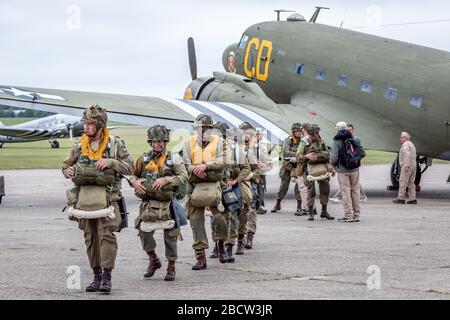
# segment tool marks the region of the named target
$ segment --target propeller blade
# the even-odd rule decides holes
[[[194,40],[192,37],[189,37],[188,40],[188,53],[189,63],[192,80],[198,79],[197,78],[197,65],[195,49]]]

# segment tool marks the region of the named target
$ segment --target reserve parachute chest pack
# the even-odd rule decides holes
[[[152,160],[153,155],[152,151],[149,152],[144,154],[143,165],[143,169],[141,175],[141,181],[146,189],[146,193],[143,195],[136,192],[135,195],[143,200],[171,201],[173,198],[176,191],[174,187],[170,186],[164,186],[158,190],[153,190],[153,184],[155,180],[162,177],[174,175],[173,163],[172,156],[169,151],[165,160],[157,168],[157,172],[152,171],[148,171],[146,168]]]
[[[90,160],[89,157],[81,155],[79,159],[75,166],[75,175],[72,179],[75,185],[80,186],[87,185],[108,186],[113,185],[116,180],[118,180],[118,176],[115,170],[108,168],[99,171],[96,167],[96,160]],[[109,158],[116,158],[116,144],[113,138],[111,140],[108,147],[108,154]]]

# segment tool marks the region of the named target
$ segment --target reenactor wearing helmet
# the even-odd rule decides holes
[[[162,265],[160,260],[155,252],[156,244],[154,237],[155,230],[164,229],[165,254],[168,261],[167,273],[164,280],[172,282],[175,278],[175,265],[177,258],[177,238],[180,234],[180,229],[175,223],[176,219],[171,205],[177,188],[186,184],[188,177],[185,166],[179,154],[169,152],[167,146],[169,139],[169,131],[165,126],[155,125],[147,130],[147,140],[152,150],[145,153],[138,158],[135,165],[134,176],[130,179],[137,195],[142,201],[139,211],[139,215],[135,222],[135,226],[139,233],[143,249],[149,257],[149,264],[144,278],[151,278]]]
[[[256,159],[260,172],[259,171],[260,182],[258,185],[258,190],[259,200],[257,206],[257,214],[265,214],[268,212],[265,208],[265,193],[267,188],[266,185],[266,173],[271,170],[273,166],[271,157],[269,155],[266,147],[262,141],[264,137],[263,129],[259,128],[256,128],[256,144],[254,148],[254,151]]]
[[[224,154],[229,154],[227,153],[228,148],[227,133],[231,132],[230,128],[226,122],[218,121],[213,125],[213,133],[219,135],[223,138],[223,146]],[[213,240],[215,244],[212,252],[210,256],[210,258],[218,258],[219,256],[218,242],[217,241],[213,225],[214,216],[211,216],[211,222],[210,224],[211,228],[212,240]],[[224,180],[228,179],[227,178],[228,171],[225,171],[225,175]],[[226,185],[225,180],[224,183],[223,187]],[[230,261],[230,256],[229,259]]]
[[[327,211],[327,207],[330,190],[330,178],[314,181],[307,180],[308,174],[308,164],[314,165],[319,164],[329,164],[330,160],[330,154],[327,146],[320,136],[320,129],[318,125],[313,124],[307,127],[307,132],[309,136],[309,139],[303,140],[299,147],[297,152],[298,162],[304,166],[303,172],[304,182],[308,189],[308,212],[309,216],[308,220],[310,221],[314,220],[314,205],[316,193],[315,186],[315,182],[317,182],[319,186],[320,198],[320,202],[322,206],[322,209],[320,217],[330,220],[335,219]]]
[[[197,261],[192,268],[194,270],[200,270],[208,268],[205,254],[205,250],[208,249],[208,240],[205,228],[205,208],[209,207],[213,215],[213,227],[215,236],[218,243],[219,255],[219,259],[221,263],[226,263],[228,259],[225,252],[224,243],[228,236],[229,231],[225,211],[221,201],[222,199],[221,183],[224,177],[225,163],[225,157],[223,145],[223,139],[218,135],[212,134],[213,124],[213,120],[210,115],[200,114],[195,118],[194,127],[196,134],[191,136],[185,143],[183,147],[183,159],[187,167],[189,178],[188,192],[186,205],[188,213],[188,217],[193,233],[193,247]]]
[[[243,131],[244,137],[244,152],[251,169],[251,174],[249,178],[251,183],[252,197],[251,203],[245,207],[247,220],[246,231],[246,240],[245,249],[252,249],[254,236],[257,228],[257,216],[256,209],[258,200],[259,202],[258,185],[261,183],[260,176],[262,165],[258,163],[255,152],[256,138],[256,130],[253,125],[247,122],[243,122],[239,127]]]
[[[251,168],[245,153],[245,149],[243,145],[244,139],[243,134],[243,130],[239,129],[235,129],[230,137],[228,153],[227,154],[227,167],[229,174],[225,182],[228,187],[234,188],[238,188],[238,192],[241,196],[240,202],[237,209],[230,213],[230,230],[228,239],[226,241],[226,247],[229,259],[228,262],[234,262],[233,253],[233,247],[236,243],[237,239],[237,247],[236,254],[241,256],[244,252],[244,238],[247,232],[247,216],[252,199],[251,184]]]
[[[133,160],[127,150],[123,141],[118,137],[110,137],[107,127],[107,110],[97,105],[85,109],[82,119],[85,132],[79,143],[75,143],[63,165],[62,171],[65,177],[72,180],[75,184],[74,188],[68,191],[68,211],[70,220],[78,220],[80,229],[84,231],[84,235],[88,258],[94,273],[94,280],[86,289],[89,293],[98,291],[109,293],[111,289],[111,272],[114,267],[118,248],[115,233],[119,231],[123,225],[118,202],[121,198],[121,183],[119,175],[131,175],[134,167]]]
[[[279,190],[277,194],[277,201],[275,207],[270,211],[274,213],[281,210],[281,202],[285,197],[288,191],[291,180],[291,172],[297,164],[297,160],[296,155],[298,147],[300,143],[301,137],[301,123],[294,123],[291,127],[292,134],[283,142],[283,159],[282,166],[280,169],[279,175],[281,179]],[[297,202],[297,212],[301,212],[301,198],[299,189],[297,184],[295,184],[294,191]]]

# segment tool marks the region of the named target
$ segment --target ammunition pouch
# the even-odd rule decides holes
[[[97,170],[95,163],[84,163],[80,162],[75,165],[75,175],[71,180],[78,186],[88,185],[107,186],[114,184],[117,178],[115,170],[109,168],[102,170]]]
[[[200,178],[194,174],[191,174],[189,181],[192,184],[207,182],[215,182],[222,181],[224,178],[224,170],[209,170],[205,171],[206,175],[206,178]]]

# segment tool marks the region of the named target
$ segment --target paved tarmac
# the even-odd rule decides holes
[[[361,223],[343,223],[319,220],[308,222],[305,217],[294,217],[295,204],[292,195],[292,188],[279,213],[260,216],[253,249],[247,251],[232,264],[221,264],[215,259],[208,259],[208,269],[201,271],[191,271],[194,259],[191,247],[192,235],[189,225],[182,228],[184,240],[179,243],[179,256],[176,282],[164,282],[166,262],[151,280],[143,280],[142,276],[147,266],[147,256],[141,249],[136,230],[130,227],[118,234],[119,251],[116,268],[113,272],[113,293],[109,295],[84,292],[84,287],[90,283],[92,278],[85,251],[82,233],[74,222],[69,221],[61,211],[65,204],[65,191],[72,182],[63,179],[59,170],[22,170],[0,171],[5,177],[7,194],[0,206],[0,299],[284,299],[450,299],[450,293],[450,184],[446,183],[450,165],[434,165],[425,174],[417,206],[391,204],[397,194],[387,191],[389,166],[381,165],[362,167],[361,180],[370,200],[362,206]],[[81,271],[81,289],[67,287],[68,266],[79,266]],[[137,214],[138,202],[127,185],[124,192],[127,197],[131,224]],[[267,209],[272,208],[279,182],[276,176],[270,176]],[[342,205],[330,203],[329,212],[337,217],[343,216]],[[158,256],[165,257],[162,235],[157,233]],[[336,190],[337,182],[334,178],[331,189]]]

